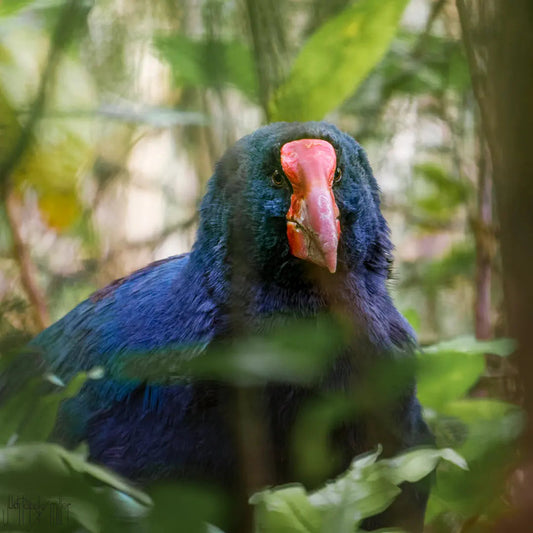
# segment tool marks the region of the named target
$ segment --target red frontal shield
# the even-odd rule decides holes
[[[332,273],[336,272],[337,260],[337,250],[340,233],[339,212],[332,189],[336,168],[336,152],[329,142],[319,139],[301,139],[284,144],[281,149],[281,165],[293,188],[290,208],[287,214],[287,234],[291,253],[295,256],[327,268]]]

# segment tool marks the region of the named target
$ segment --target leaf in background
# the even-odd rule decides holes
[[[12,174],[13,183],[17,190],[31,189],[37,193],[41,213],[48,224],[59,231],[70,226],[81,212],[78,187],[78,180],[81,172],[89,163],[93,155],[90,146],[92,128],[75,120],[42,118],[34,131],[32,142]],[[0,36],[0,49],[4,59],[0,64],[0,113],[3,138],[7,139],[6,145],[0,145],[0,157],[5,157],[20,135],[21,125],[27,118],[27,112],[35,97],[50,41],[45,32],[27,23],[13,26]],[[48,108],[90,107],[93,98],[92,85],[82,64],[64,55],[57,67],[56,84],[49,90]]]
[[[442,411],[444,415],[455,417],[468,425],[468,434],[464,443],[460,446],[459,450],[469,461],[476,460],[486,454],[490,453],[491,449],[497,448],[514,440],[520,435],[524,424],[524,414],[517,406],[502,401],[476,398],[453,401],[443,407]]]
[[[298,55],[287,80],[275,94],[271,103],[271,111],[274,120],[319,120],[342,103],[349,95],[353,93],[369,72],[382,58],[395,34],[402,14],[408,0],[359,0],[323,25],[311,36]]]
[[[441,165],[431,162],[426,162],[415,165],[414,172],[417,177],[424,180],[433,190],[433,193],[416,200],[416,205],[425,210],[430,215],[439,215],[451,213],[455,209],[460,206],[464,205],[468,198],[472,196],[475,192],[471,184],[466,181],[457,178],[445,170]]]
[[[76,396],[89,376],[84,372],[80,372],[70,380],[68,384],[57,392],[40,397],[29,411],[28,416],[24,419],[23,424],[19,431],[17,442],[43,441],[47,439],[52,431],[55,424],[57,413],[61,402],[66,399]]]
[[[475,262],[475,247],[469,242],[465,242],[453,246],[443,257],[430,261],[422,265],[422,283],[426,286],[438,290],[444,286],[450,286],[459,278],[467,278],[471,279],[473,275]]]
[[[420,315],[416,309],[412,308],[402,309],[402,314],[417,334],[420,332],[421,322]]]
[[[467,460],[470,468],[468,473],[441,467],[437,472],[437,479],[432,491],[428,505],[426,520],[431,521],[443,513],[457,513],[464,518],[474,516],[488,516],[492,512],[500,513],[505,497],[504,493],[509,470],[509,464],[516,453],[515,441],[524,427],[524,416],[521,410],[514,405],[499,401],[487,399],[465,399],[449,403],[442,409],[446,416],[452,416],[464,423],[467,429],[466,437],[458,448],[458,452]],[[441,422],[437,419],[437,427]]]
[[[20,127],[15,113],[0,85],[0,160],[3,160],[10,152],[13,148],[20,133]]]
[[[15,14],[18,11],[22,9],[33,2],[33,0],[3,0],[0,3],[0,17],[2,17]]]
[[[485,363],[483,354],[475,353],[466,353],[441,350],[433,353],[423,353],[418,356],[417,365],[417,387],[418,397],[422,405],[438,410],[451,401],[461,398],[478,380],[484,371]]]
[[[513,339],[503,338],[485,341],[478,340],[473,336],[462,336],[430,346],[424,348],[424,353],[431,354],[446,351],[452,351],[457,353],[484,354],[489,354],[498,355],[504,357],[511,355],[516,349],[516,343]]]
[[[78,217],[81,207],[76,190],[54,191],[45,191],[40,196],[38,203],[40,211],[49,227],[59,230],[69,227]]]
[[[206,87],[214,87],[233,86],[237,88],[252,100],[256,99],[257,91],[257,82],[254,65],[251,53],[248,47],[237,41],[207,40],[195,40],[180,34],[166,36],[159,36],[154,39],[154,44],[162,56],[171,66],[175,83],[179,86]]]
[[[17,431],[21,423],[27,416],[35,404],[35,399],[41,386],[41,378],[33,378],[23,385],[21,383],[17,393],[3,400],[0,409],[0,445],[5,445],[13,439],[17,438]]]

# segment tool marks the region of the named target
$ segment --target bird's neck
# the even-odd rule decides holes
[[[251,332],[296,319],[311,319],[327,314],[346,317],[351,323],[353,330],[361,339],[385,350],[391,350],[413,345],[413,334],[405,320],[396,309],[388,293],[384,279],[365,269],[364,264],[353,270],[342,270],[332,275],[324,269],[295,260],[286,264],[277,275],[259,274],[248,261],[235,262],[228,259],[226,242],[220,241],[208,247],[196,248],[191,255],[191,266],[203,272],[202,278],[211,297],[218,307],[220,315],[226,317],[220,321],[221,328],[227,328],[232,316],[238,321],[238,328],[248,328]]]

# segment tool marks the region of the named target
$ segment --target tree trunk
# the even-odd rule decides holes
[[[533,281],[533,148],[531,144],[533,123],[533,2],[529,0],[457,0],[457,4],[476,97],[479,104],[485,133],[489,144],[493,167],[497,212],[501,230],[500,234],[507,327],[508,334],[518,341],[516,360],[521,381],[524,407],[528,416],[522,444],[522,456],[524,463],[520,473],[520,502],[516,501],[518,511],[499,527],[498,531],[530,531],[533,507],[533,425],[530,420],[533,413]]]

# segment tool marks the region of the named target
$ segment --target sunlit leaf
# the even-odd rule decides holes
[[[33,0],[3,0],[0,3],[0,17],[13,14],[27,6],[33,2]]]
[[[380,446],[376,451],[356,458],[349,469],[342,475],[315,492],[308,494],[301,485],[293,485],[271,489],[255,494],[249,501],[256,506],[256,520],[258,533],[276,533],[280,532],[307,533],[323,533],[331,531],[338,533],[354,533],[363,519],[378,514],[387,508],[401,492],[399,485],[406,481],[417,481],[428,475],[442,458],[461,468],[466,468],[466,463],[457,453],[449,449],[419,449],[406,452],[392,459],[378,460],[381,450]]]
[[[386,475],[390,481],[396,484],[402,483],[403,481],[416,482],[424,477],[437,466],[438,462],[443,459],[448,462],[464,470],[468,470],[468,466],[464,458],[452,449],[449,448],[445,449],[423,449],[408,451],[392,459],[385,459],[381,461],[380,466],[386,469]]]
[[[256,506],[255,512],[256,533],[320,533],[321,517],[319,510],[312,506],[304,488],[299,485],[278,488],[274,490],[269,490],[257,493],[250,499],[250,503]]]
[[[81,208],[76,191],[66,191],[62,192],[58,191],[47,191],[40,196],[38,204],[46,223],[52,228],[60,230],[69,227],[78,216]]]
[[[516,343],[513,339],[503,338],[485,341],[478,340],[473,336],[462,336],[430,346],[424,348],[424,352],[428,354],[451,351],[458,353],[483,354],[489,354],[498,355],[503,357],[511,355],[516,349]]]
[[[378,0],[359,0],[320,27],[308,40],[297,57],[288,78],[275,94],[271,106],[272,117],[276,120],[319,120],[342,103],[358,86],[369,72],[383,56],[396,32],[399,21],[408,0],[392,0],[385,2]]]
[[[420,316],[416,309],[411,308],[402,310],[402,314],[417,333],[420,331],[420,327],[421,323]]]

